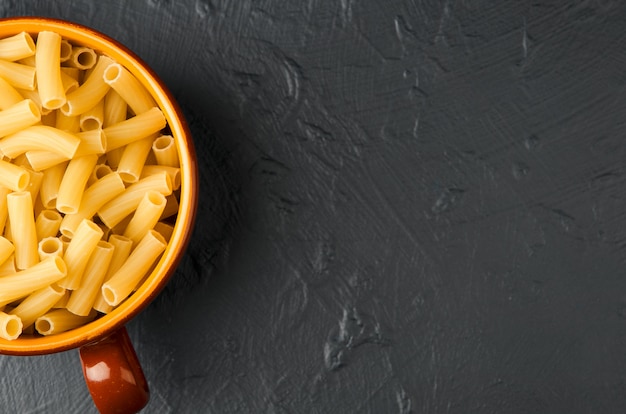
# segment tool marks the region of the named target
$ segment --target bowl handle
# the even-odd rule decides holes
[[[140,364],[125,327],[122,327],[100,341],[82,346],[79,352],[84,376],[87,385],[97,409],[103,414],[115,413],[126,414],[137,413],[147,404],[149,397],[149,389]]]

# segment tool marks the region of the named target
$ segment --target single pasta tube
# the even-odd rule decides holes
[[[43,178],[43,172],[39,171],[34,171],[30,169],[26,169],[29,175],[29,183],[24,191],[30,192],[32,200],[36,201],[38,198],[41,185]]]
[[[80,70],[87,70],[92,68],[97,63],[98,57],[95,51],[88,47],[84,47],[80,46],[78,47],[73,47],[71,54],[69,58],[66,63],[71,67],[77,68]]]
[[[127,118],[127,114],[128,106],[126,102],[114,89],[110,89],[107,93],[104,99],[103,116],[103,127],[111,126],[123,121]]]
[[[95,106],[80,115],[80,127],[82,131],[86,131],[100,129],[102,128],[104,113],[104,100],[100,100]]]
[[[105,300],[110,306],[116,306],[130,294],[165,249],[166,243],[163,237],[154,230],[150,230],[131,253],[127,260],[109,280],[102,285],[102,293]]]
[[[177,214],[179,210],[179,202],[175,194],[171,194],[166,197],[166,205],[163,211],[159,220],[164,220]]]
[[[103,223],[112,228],[135,210],[146,192],[154,189],[164,195],[169,195],[172,191],[171,181],[167,173],[163,172],[158,174],[152,175],[144,178],[126,188],[123,192],[102,206],[97,212]]]
[[[140,178],[144,178],[147,176],[155,174],[164,171],[169,175],[172,182],[172,188],[174,191],[179,189],[181,184],[180,172],[180,168],[161,165],[144,165]]]
[[[103,282],[108,281],[118,269],[122,266],[129,256],[133,245],[132,241],[124,236],[113,234],[109,236],[108,242],[114,247],[114,254],[108,268]],[[93,305],[93,309],[105,314],[110,312],[114,308],[107,303],[102,295],[102,290],[98,288],[98,293]]]
[[[10,275],[17,273],[17,270],[15,266],[14,254],[13,253],[10,257],[1,264],[0,265],[0,277],[2,277]]]
[[[84,219],[77,228],[64,254],[63,258],[67,265],[67,276],[63,279],[59,281],[59,285],[67,289],[73,290],[80,287],[83,273],[88,261],[89,257],[96,247],[98,243],[102,238],[103,232],[97,225],[90,220]]]
[[[7,194],[13,191],[4,186],[0,185],[0,234],[2,234],[4,228],[7,221],[8,213],[6,199]]]
[[[60,66],[61,37],[58,33],[49,31],[41,31],[38,35],[37,40],[36,55],[36,67],[37,87],[43,107],[49,109],[59,109],[66,101],[65,89],[62,82]]]
[[[107,137],[107,151],[113,150],[161,131],[166,125],[166,120],[162,112],[157,106],[145,112],[105,128],[104,131]]]
[[[104,81],[112,87],[127,103],[134,114],[140,114],[145,112],[152,108],[157,106],[154,100],[143,85],[128,70],[117,63],[113,63],[107,67],[104,73]]]
[[[149,230],[151,230],[158,221],[166,205],[166,197],[157,191],[152,190],[145,193],[123,234],[126,237],[132,240],[136,244],[142,239]]]
[[[60,50],[60,62],[64,62],[70,59],[72,52],[73,47],[70,42],[66,39],[62,39],[61,41]]]
[[[6,187],[13,191],[24,191],[27,189],[30,179],[30,174],[26,169],[5,161],[0,161],[0,186]]]
[[[38,244],[38,253],[40,260],[44,260],[49,257],[54,256],[63,257],[63,243],[59,238],[55,237],[47,237],[40,240]]]
[[[16,104],[24,99],[20,93],[12,86],[6,81],[0,77],[0,110],[4,110]]]
[[[180,167],[179,161],[178,154],[174,139],[171,135],[162,135],[154,141],[152,149],[159,165],[174,167]]]
[[[60,185],[56,203],[56,209],[65,214],[72,214],[78,211],[86,184],[89,177],[97,162],[98,156],[94,154],[77,157],[70,160]]]
[[[61,111],[66,115],[79,115],[90,109],[103,99],[110,88],[103,80],[103,74],[106,67],[114,61],[106,56],[102,55],[99,58],[90,75],[80,87],[67,95],[66,103],[61,107]]]
[[[67,331],[83,325],[95,319],[98,313],[94,311],[87,316],[82,316],[76,315],[65,309],[56,309],[50,311],[36,319],[35,324],[35,328],[38,333],[42,335],[49,335]]]
[[[25,99],[10,107],[0,111],[0,137],[3,137],[12,134],[32,125],[33,125],[41,120],[41,113],[39,107],[30,99]]]
[[[23,324],[21,320],[18,316],[8,314],[2,311],[0,314],[0,338],[8,340],[13,340],[19,337],[22,333],[23,328]]]
[[[118,173],[126,183],[133,183],[137,182],[140,176],[146,160],[152,146],[154,136],[150,136],[131,143],[125,146],[117,168]]]
[[[54,152],[62,155],[69,159],[73,157],[80,144],[80,139],[72,134],[52,127],[39,125],[34,125],[7,136],[0,140],[0,150],[6,157],[13,158],[30,150],[44,150]]]
[[[12,275],[4,276],[0,278],[0,304],[7,304],[17,299],[25,297],[33,292],[58,281],[67,274],[67,268],[64,260],[57,256],[48,258],[27,269],[19,271]]]
[[[0,58],[9,61],[16,61],[31,56],[35,54],[35,44],[30,34],[26,32],[21,32],[17,34],[0,40]]]
[[[105,176],[86,189],[83,194],[80,206],[77,212],[65,215],[61,223],[60,228],[61,233],[67,236],[72,236],[81,222],[85,219],[91,219],[101,207],[108,202],[125,191],[124,183],[118,173],[114,172]]]
[[[69,311],[77,315],[86,316],[92,311],[92,307],[106,275],[108,267],[113,256],[114,248],[110,243],[104,241],[100,241],[91,255],[85,269],[82,281],[81,286],[72,292],[66,307]]]
[[[37,239],[41,240],[48,237],[56,237],[58,233],[62,219],[61,214],[57,211],[53,209],[45,209],[38,215],[35,221],[36,232],[37,234]]]
[[[35,76],[36,71],[35,67],[0,59],[0,77],[3,77],[8,83],[16,88],[30,90],[34,90],[36,85]]]
[[[11,242],[7,239],[1,236],[0,237],[0,264],[4,263],[13,254],[15,250],[15,248],[12,242]]]
[[[9,312],[10,314],[18,317],[22,322],[24,327],[27,327],[33,324],[37,318],[43,315],[47,312],[64,296],[65,290],[56,284],[52,284],[34,292],[28,296],[15,308]]]
[[[8,216],[11,223],[11,237],[15,247],[16,267],[21,270],[26,269],[36,264],[39,260],[37,252],[37,237],[33,212],[33,205],[30,193],[26,191],[18,191],[7,195]]]
[[[68,163],[67,161],[44,170],[44,172],[40,189],[40,199],[45,209],[51,209],[56,207],[56,200],[59,188]]]

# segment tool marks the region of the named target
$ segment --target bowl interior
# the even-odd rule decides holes
[[[197,162],[192,139],[181,110],[164,84],[153,71],[130,50],[115,40],[93,29],[75,23],[54,19],[25,17],[0,19],[0,39],[22,32],[37,33],[44,30],[54,31],[73,43],[87,46],[110,57],[127,68],[150,92],[165,116],[171,133],[175,140],[180,157],[181,179],[179,211],[171,238],[166,249],[155,268],[142,285],[127,299],[111,312],[82,327],[63,333],[47,336],[24,336],[12,341],[0,339],[0,354],[31,355],[57,352],[80,346],[103,337],[122,326],[143,309],[163,288],[174,271],[184,252],[192,232],[197,203]]]

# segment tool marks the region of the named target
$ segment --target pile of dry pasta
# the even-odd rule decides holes
[[[11,341],[24,333],[47,335],[67,331],[109,312],[128,297],[151,271],[167,245],[178,209],[178,192],[180,184],[179,158],[173,138],[168,132],[166,119],[150,94],[126,68],[95,50],[71,43],[55,32],[43,31],[35,34],[21,33],[0,40],[0,337]]]

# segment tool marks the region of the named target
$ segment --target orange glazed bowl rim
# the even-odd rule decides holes
[[[191,134],[184,118],[182,111],[169,91],[153,70],[134,53],[116,40],[94,29],[72,22],[58,19],[39,17],[10,17],[0,19],[0,39],[25,31],[32,34],[45,30],[54,31],[71,42],[92,48],[98,52],[107,55],[128,69],[152,95],[164,115],[179,152],[181,175],[179,210],[171,238],[163,254],[155,267],[147,278],[133,294],[112,311],[85,325],[66,332],[47,336],[25,336],[9,341],[0,338],[0,354],[21,355],[34,355],[58,352],[78,347],[101,339],[123,326],[147,306],[165,286],[175,270],[186,249],[194,227],[198,198],[198,175],[197,160]]]

